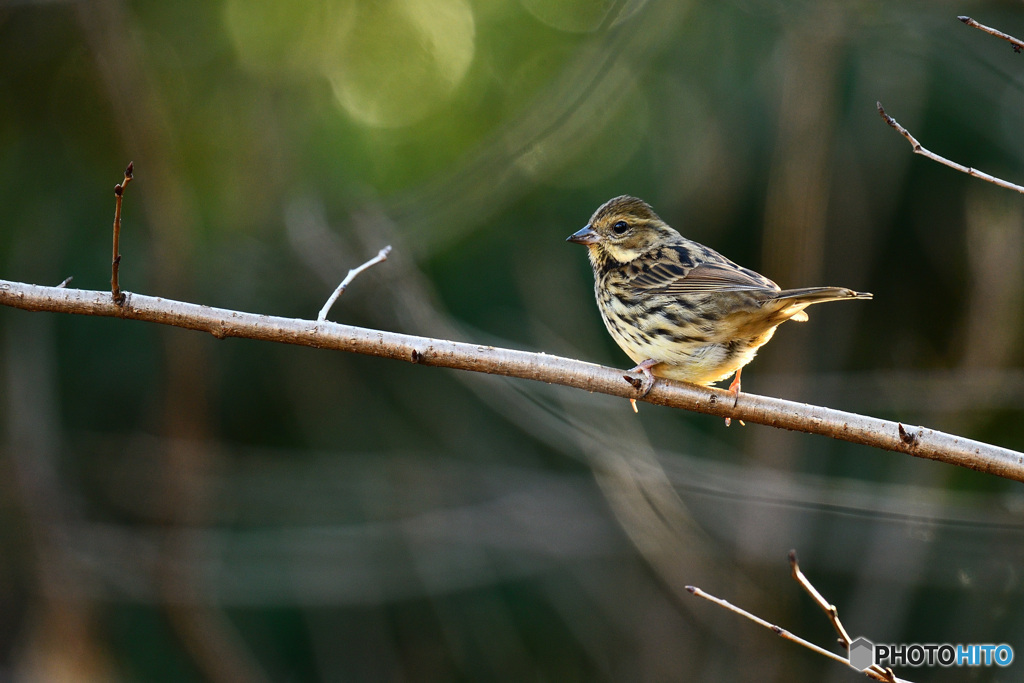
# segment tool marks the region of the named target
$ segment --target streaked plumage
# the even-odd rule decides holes
[[[787,320],[807,321],[806,307],[815,303],[846,299],[869,299],[873,295],[837,287],[818,287],[784,290],[764,276],[738,265],[712,249],[685,238],[659,218],[647,203],[633,197],[621,196],[607,202],[594,213],[588,225],[567,239],[587,246],[595,277],[595,291],[600,313],[611,336],[647,377],[645,391],[654,380],[649,374],[707,385],[737,374],[732,389],[739,390],[739,371],[755,357],[757,350],[771,339],[777,326]]]

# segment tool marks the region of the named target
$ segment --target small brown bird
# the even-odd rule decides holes
[[[657,376],[708,385],[736,374],[729,389],[739,396],[741,369],[755,357],[757,350],[771,339],[777,326],[788,320],[807,321],[806,307],[812,304],[845,299],[870,299],[873,295],[838,287],[816,287],[782,290],[773,281],[724,257],[716,251],[685,238],[659,218],[648,204],[634,197],[622,196],[610,200],[595,211],[588,224],[566,240],[587,246],[595,277],[595,292],[600,313],[611,336],[637,365],[629,372],[642,372],[641,395],[649,392]]]

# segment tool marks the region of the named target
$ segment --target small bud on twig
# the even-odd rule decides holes
[[[1010,43],[1015,53],[1020,53],[1024,47],[1024,42],[1010,35],[996,29],[983,25],[967,16],[957,16],[958,20],[971,27],[978,29],[991,35],[1005,40]]]
[[[115,198],[115,214],[113,228],[113,245],[111,289],[113,301],[119,305],[123,304],[126,298],[119,286],[119,266],[121,259],[119,251],[119,242],[121,226],[121,213],[123,194],[125,188],[133,178],[133,162],[129,162],[126,168],[123,181],[115,186],[114,190]]]

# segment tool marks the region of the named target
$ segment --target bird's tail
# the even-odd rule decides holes
[[[787,299],[795,299],[802,303],[810,304],[843,299],[870,299],[874,297],[871,293],[857,292],[848,288],[834,287],[809,287],[795,289],[783,290],[772,298],[776,300]]]
[[[807,314],[803,309],[812,304],[847,299],[870,299],[874,297],[871,293],[859,292],[846,288],[836,287],[810,287],[794,289],[783,290],[769,301],[782,303],[780,312],[790,320],[799,321],[804,321],[808,319]]]

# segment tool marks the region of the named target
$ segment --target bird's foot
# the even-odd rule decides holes
[[[638,390],[639,394],[638,398],[643,398],[650,392],[653,387],[655,379],[651,369],[660,362],[652,359],[648,359],[627,371],[630,373],[640,372],[642,376],[642,380],[630,375],[624,375],[625,380]],[[630,402],[634,412],[639,412],[636,403],[636,398],[629,398]]]
[[[737,406],[740,392],[741,384],[740,376],[742,367],[736,371],[735,376],[729,387],[728,391],[734,395],[733,409]],[[725,417],[725,424],[727,427],[731,426],[731,417]],[[745,426],[745,424],[742,420],[738,420],[741,426]]]

